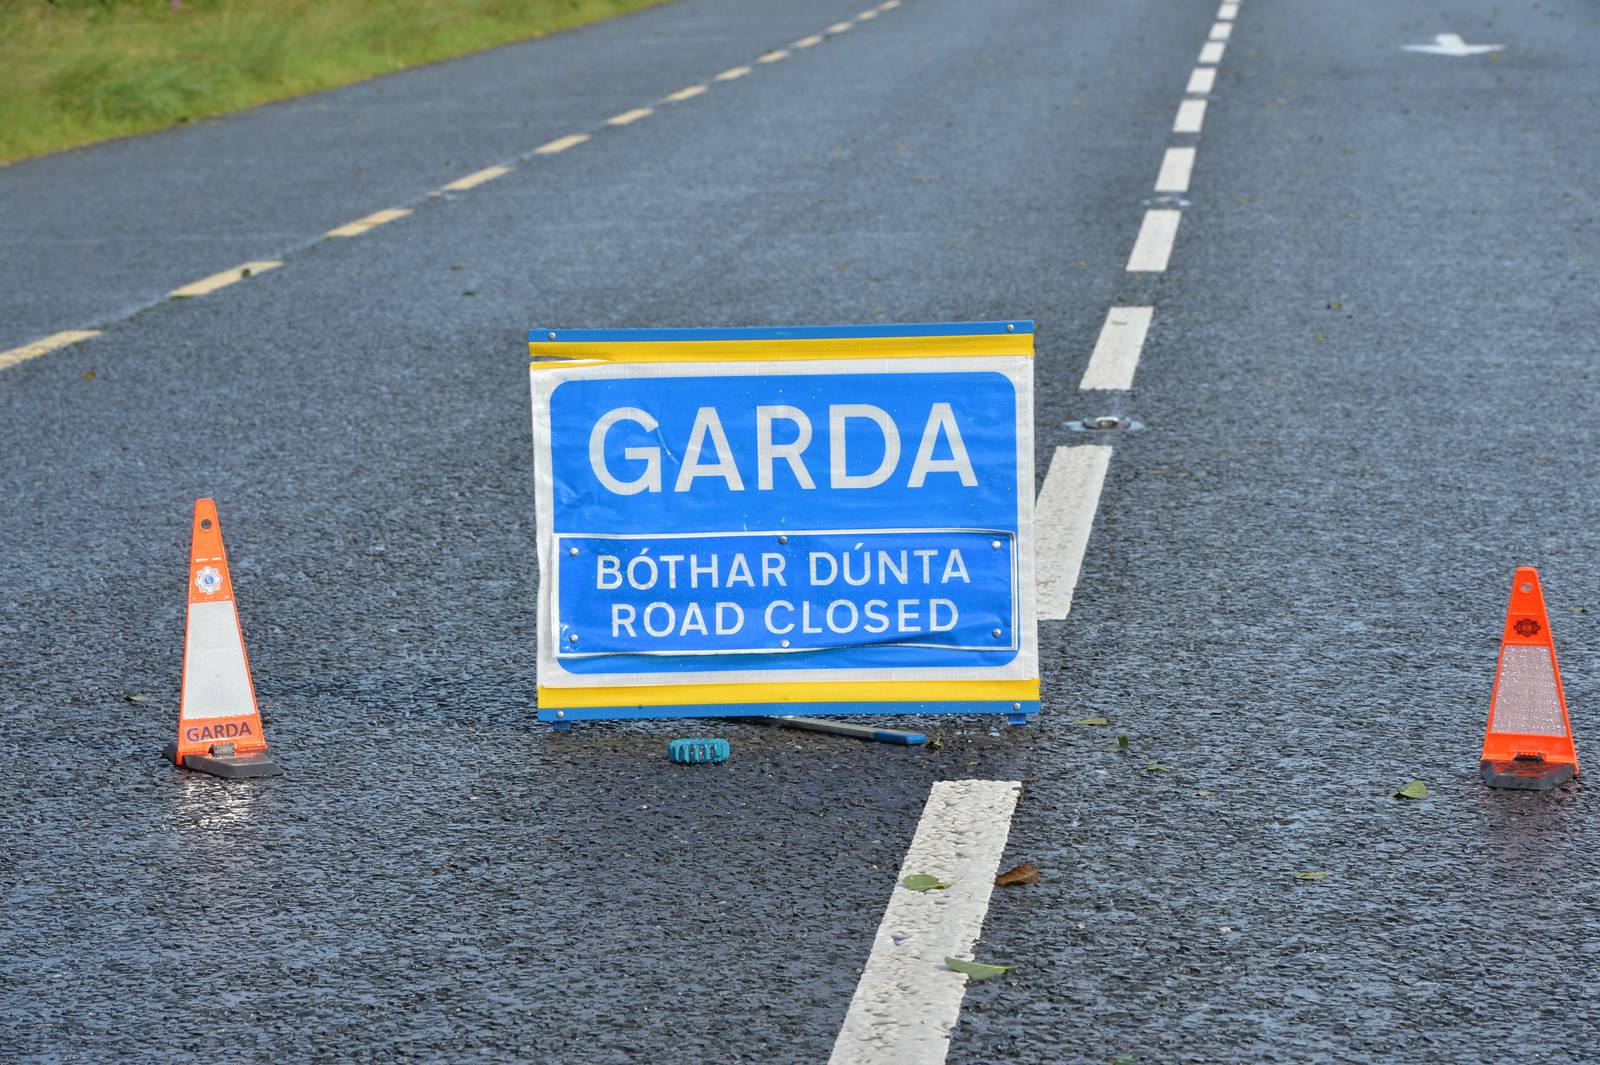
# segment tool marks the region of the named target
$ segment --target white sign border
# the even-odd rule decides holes
[[[1033,358],[1025,355],[931,357],[927,359],[869,358],[677,363],[575,362],[568,366],[537,362],[530,368],[535,479],[536,543],[540,573],[537,616],[537,685],[550,688],[593,688],[876,681],[1034,680],[1039,677],[1034,546]],[[552,533],[554,480],[549,421],[550,396],[563,383],[574,380],[643,379],[674,377],[817,375],[999,373],[1011,381],[1015,390],[1017,488],[1017,548],[1020,649],[1010,662],[1000,666],[892,668],[719,670],[702,672],[570,673],[554,653],[554,583],[544,576],[557,572],[556,542]]]

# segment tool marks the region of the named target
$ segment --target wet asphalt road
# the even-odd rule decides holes
[[[1544,796],[1486,792],[1474,771],[1512,568],[1540,566],[1581,754],[1600,717],[1599,369],[1600,12],[1578,0],[1512,8],[1462,0],[1318,7],[1245,0],[1210,105],[1171,269],[1139,280],[1122,270],[1215,4],[922,0],[462,196],[430,201],[427,190],[820,31],[859,6],[686,0],[604,25],[219,121],[0,169],[0,347],[99,322],[102,337],[0,373],[0,1059],[822,1061],[829,1054],[932,780],[1023,779],[1007,857],[1039,863],[1044,883],[995,893],[978,954],[1019,968],[968,990],[950,1061],[1578,1061],[1600,1058],[1600,825],[1586,781]],[[1038,475],[1075,418],[1117,410],[1148,426],[1118,439],[1070,619],[1041,625],[1046,711],[1034,727],[998,730],[987,720],[923,721],[942,749],[901,749],[727,723],[735,758],[717,770],[680,770],[661,756],[674,724],[598,725],[559,735],[533,724],[534,537],[523,335],[530,324],[613,326],[1014,318],[1038,322]],[[290,775],[244,787],[173,771],[158,760],[177,713],[189,507],[217,497],[267,733]],[[1107,306],[1144,302],[1157,310],[1133,392],[1085,397],[1076,387]],[[251,258],[286,266],[199,301],[159,302],[170,287]],[[1441,31],[1508,46],[1495,60],[1403,54]],[[318,242],[323,229],[390,205],[417,213],[354,241]],[[1412,777],[1432,788],[1420,804],[1387,797]]]

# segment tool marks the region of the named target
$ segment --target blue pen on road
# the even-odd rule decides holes
[[[920,745],[926,743],[926,737],[923,733],[879,728],[845,722],[805,717],[783,716],[779,717],[754,717],[753,721],[804,730],[901,745]]]

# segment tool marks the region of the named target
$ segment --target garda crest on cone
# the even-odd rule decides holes
[[[283,771],[269,758],[240,627],[214,499],[204,498],[195,503],[189,572],[187,623],[178,738],[165,752],[179,766],[228,778],[276,776]]]
[[[1516,571],[1502,639],[1502,645],[1480,764],[1481,777],[1488,786],[1529,790],[1548,790],[1572,778],[1579,769],[1547,613],[1536,569],[1524,566]]]

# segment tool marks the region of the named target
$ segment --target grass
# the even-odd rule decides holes
[[[139,133],[335,86],[596,21],[663,0],[0,0],[0,163],[125,135]]]

